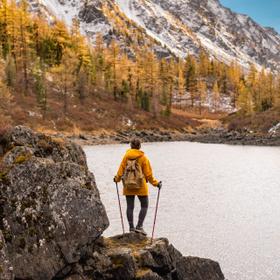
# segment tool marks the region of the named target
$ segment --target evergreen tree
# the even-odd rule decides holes
[[[220,103],[220,92],[217,81],[215,81],[212,91],[212,103],[215,111],[217,111],[219,109]]]
[[[35,92],[38,104],[41,109],[43,113],[43,118],[45,118],[47,109],[47,91],[45,77],[45,72],[42,66],[41,65],[40,60],[38,59],[35,64],[33,70],[33,75],[35,82]]]
[[[199,110],[200,116],[202,113],[202,107],[205,102],[206,102],[207,94],[207,85],[205,81],[201,80],[198,81],[197,89],[198,93],[198,98]]]
[[[76,82],[75,78],[78,76],[76,74],[77,70],[79,61],[72,50],[68,48],[65,48],[63,54],[61,61],[59,65],[52,68],[52,72],[54,75],[54,80],[55,84],[54,84],[57,88],[58,92],[61,96],[63,99],[63,111],[65,115],[68,113],[69,99],[75,90],[75,86]]]
[[[238,106],[241,110],[242,113],[246,115],[250,115],[253,113],[254,107],[252,95],[250,91],[243,82],[240,82],[239,87],[239,96],[237,102],[238,102]]]
[[[8,33],[9,33],[8,29],[9,21],[9,5],[7,4],[7,0],[0,0],[0,38],[2,55],[5,60],[10,51],[10,39]]]
[[[185,72],[185,76],[186,84],[185,82],[186,87],[186,91],[190,94],[191,101],[191,105],[193,108],[195,100],[197,89],[197,69],[196,62],[194,57],[190,55],[188,55],[186,59]]]

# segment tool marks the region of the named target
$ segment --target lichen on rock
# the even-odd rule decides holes
[[[171,245],[166,238],[160,238],[153,241],[138,233],[127,233],[127,234],[115,236],[110,238],[100,238],[97,242],[92,252],[83,260],[79,262],[78,271],[72,270],[72,274],[65,279],[70,280],[80,280],[84,279],[105,280],[113,279],[118,280],[186,280],[223,280],[224,276],[220,268],[219,264],[211,260],[196,258],[198,257],[183,257],[181,253]]]
[[[6,244],[1,230],[0,233],[0,279],[3,280],[13,280],[14,278],[13,269],[7,256],[6,248]]]
[[[1,175],[0,186],[0,229],[2,230],[6,246],[7,255],[12,264],[16,277],[32,279],[51,279],[68,264],[79,261],[84,247],[94,242],[103,232],[109,224],[105,209],[100,199],[93,174],[87,168],[85,155],[82,149],[74,143],[66,142],[62,144],[45,135],[36,133],[26,127],[18,126],[9,131],[0,142],[3,152],[0,171]]]

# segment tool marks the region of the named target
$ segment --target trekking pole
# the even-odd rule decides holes
[[[152,232],[151,243],[153,243],[154,235],[156,221],[158,209],[160,194],[161,188],[159,188],[158,191],[156,206],[154,219],[153,228]]]
[[[118,188],[118,184],[116,181],[116,187],[118,199],[120,214],[122,226],[123,234],[125,234],[124,223],[123,218],[121,205],[119,192]]]

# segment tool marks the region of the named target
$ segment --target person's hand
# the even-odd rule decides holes
[[[118,180],[117,176],[114,176],[113,180],[116,184],[118,181],[117,178]]]
[[[162,181],[160,181],[157,186],[159,189],[159,191],[162,187]]]

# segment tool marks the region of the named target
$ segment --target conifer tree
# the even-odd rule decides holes
[[[238,106],[241,110],[242,113],[246,115],[250,115],[253,113],[254,107],[252,96],[251,91],[250,93],[249,87],[248,89],[242,80],[239,85],[239,96],[237,101],[238,105]]]
[[[10,51],[10,39],[8,34],[9,16],[10,15],[9,10],[9,6],[7,2],[7,0],[0,0],[0,34],[1,50],[3,58],[6,59]]]
[[[191,101],[191,105],[193,108],[195,100],[197,91],[197,69],[196,62],[194,57],[190,55],[188,55],[186,59],[185,70],[186,90],[190,95]]]
[[[75,90],[75,86],[76,82],[75,78],[77,77],[77,70],[79,62],[72,49],[66,48],[65,47],[61,61],[59,65],[52,68],[52,72],[54,76],[55,80],[54,81],[58,91],[63,100],[63,111],[65,115],[68,113],[69,99],[69,98],[73,93]]]
[[[8,87],[6,86],[5,79],[5,69],[3,63],[0,62],[0,112],[6,109],[8,109],[12,100],[12,96],[10,92]]]
[[[241,72],[242,72],[236,61],[235,61],[231,63],[229,69],[228,67],[227,75],[228,85],[230,94],[232,101],[232,102],[234,109],[237,105],[237,100],[239,88],[239,84],[241,79]]]
[[[108,85],[109,87],[109,91],[112,87],[112,92],[115,100],[117,100],[118,96],[118,71],[119,61],[120,49],[118,45],[115,40],[113,40],[110,45],[108,50],[109,52],[109,66],[107,69],[108,72],[107,73],[109,79],[109,83]]]
[[[156,87],[157,80],[158,74],[158,64],[154,53],[150,51],[148,51],[146,57],[145,66],[146,70],[145,81],[146,86],[145,87],[146,89],[149,93],[152,99],[152,112],[154,117],[158,117],[159,107],[159,99],[158,90]]]
[[[31,28],[30,24],[31,22],[30,16],[28,12],[28,4],[26,0],[22,0],[20,3],[20,7],[18,15],[18,21],[19,35],[17,39],[19,48],[18,51],[18,64],[20,65],[22,73],[22,77],[24,93],[28,94],[30,80],[29,82],[29,71],[30,65],[29,65],[32,59],[32,50],[30,47],[31,35],[29,31]]]
[[[185,93],[185,86],[186,80],[185,82],[184,66],[184,62],[181,60],[179,60],[176,67],[176,92],[177,92],[179,97],[182,97]]]
[[[6,59],[5,76],[6,74],[6,83],[8,87],[13,87],[15,86],[16,70],[14,59],[11,55],[8,55]]]
[[[205,102],[206,102],[207,94],[207,85],[205,81],[201,80],[198,81],[197,89],[198,93],[198,98],[199,110],[200,116],[202,113],[202,107]]]
[[[214,101],[212,101],[214,109],[216,112],[219,108],[220,104],[220,92],[217,81],[215,81],[212,92],[212,100]]]
[[[208,76],[209,72],[209,67],[210,63],[209,56],[203,48],[202,50],[200,50],[198,62],[198,72],[200,77],[202,78],[206,78]]]
[[[41,109],[43,113],[43,118],[45,118],[47,109],[47,91],[45,77],[45,72],[39,59],[37,59],[33,68],[33,75],[35,82],[35,86],[34,88],[38,104]]]

